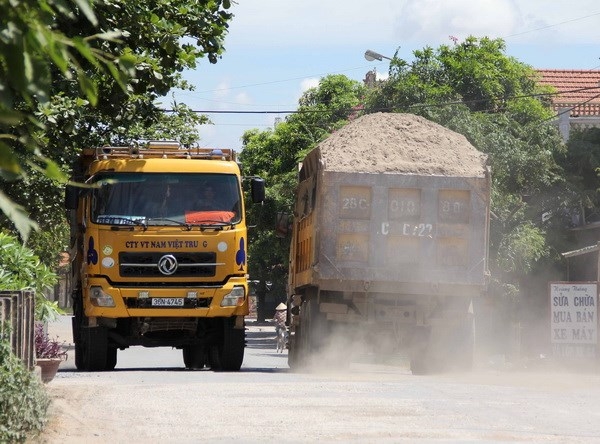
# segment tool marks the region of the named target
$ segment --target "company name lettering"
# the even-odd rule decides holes
[[[198,240],[170,240],[166,241],[165,240],[161,241],[127,241],[124,246],[129,249],[138,248],[167,248],[171,249],[186,248],[198,248],[199,244]]]

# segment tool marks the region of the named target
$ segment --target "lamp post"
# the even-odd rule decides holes
[[[378,53],[371,50],[367,50],[364,55],[365,59],[369,61],[373,61],[375,60],[382,61],[383,59],[392,60],[392,58],[383,55]]]
[[[383,55],[371,50],[367,50],[364,54],[365,59],[368,61],[372,61],[376,60],[381,61],[385,59],[392,61],[393,59],[389,57]],[[370,87],[374,85],[376,81],[376,68],[371,71],[367,72],[364,82],[366,86]]]

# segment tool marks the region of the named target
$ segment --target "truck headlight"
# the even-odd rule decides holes
[[[223,299],[220,305],[222,307],[242,305],[244,301],[245,297],[245,288],[242,286],[234,286],[230,293],[226,294]]]
[[[92,305],[102,307],[114,307],[115,303],[112,297],[108,293],[103,292],[102,287],[98,286],[92,286],[90,289],[90,300]]]

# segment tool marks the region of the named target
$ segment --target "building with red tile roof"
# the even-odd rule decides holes
[[[540,76],[539,84],[552,86],[557,90],[558,94],[552,98],[553,107],[557,112],[562,108],[571,108],[570,117],[593,116],[600,116],[600,70],[537,69]]]
[[[551,97],[552,106],[557,115],[559,129],[564,139],[568,141],[570,129],[575,128],[582,129],[594,127],[600,127],[600,70],[548,69],[537,69],[539,76],[538,83],[554,87],[557,93]]]

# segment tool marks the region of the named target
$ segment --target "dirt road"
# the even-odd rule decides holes
[[[180,351],[143,349],[122,351],[116,371],[103,373],[81,373],[66,365],[47,386],[53,400],[51,421],[45,433],[37,442],[52,443],[104,443],[295,442],[329,441],[340,442],[547,442],[600,442],[600,375],[590,372],[570,373],[558,370],[487,368],[470,373],[414,377],[404,365],[353,364],[347,373],[293,373],[286,367],[284,354],[276,354],[273,327],[253,325],[248,329],[248,345],[242,370],[237,373],[217,373],[210,371],[184,371]]]

